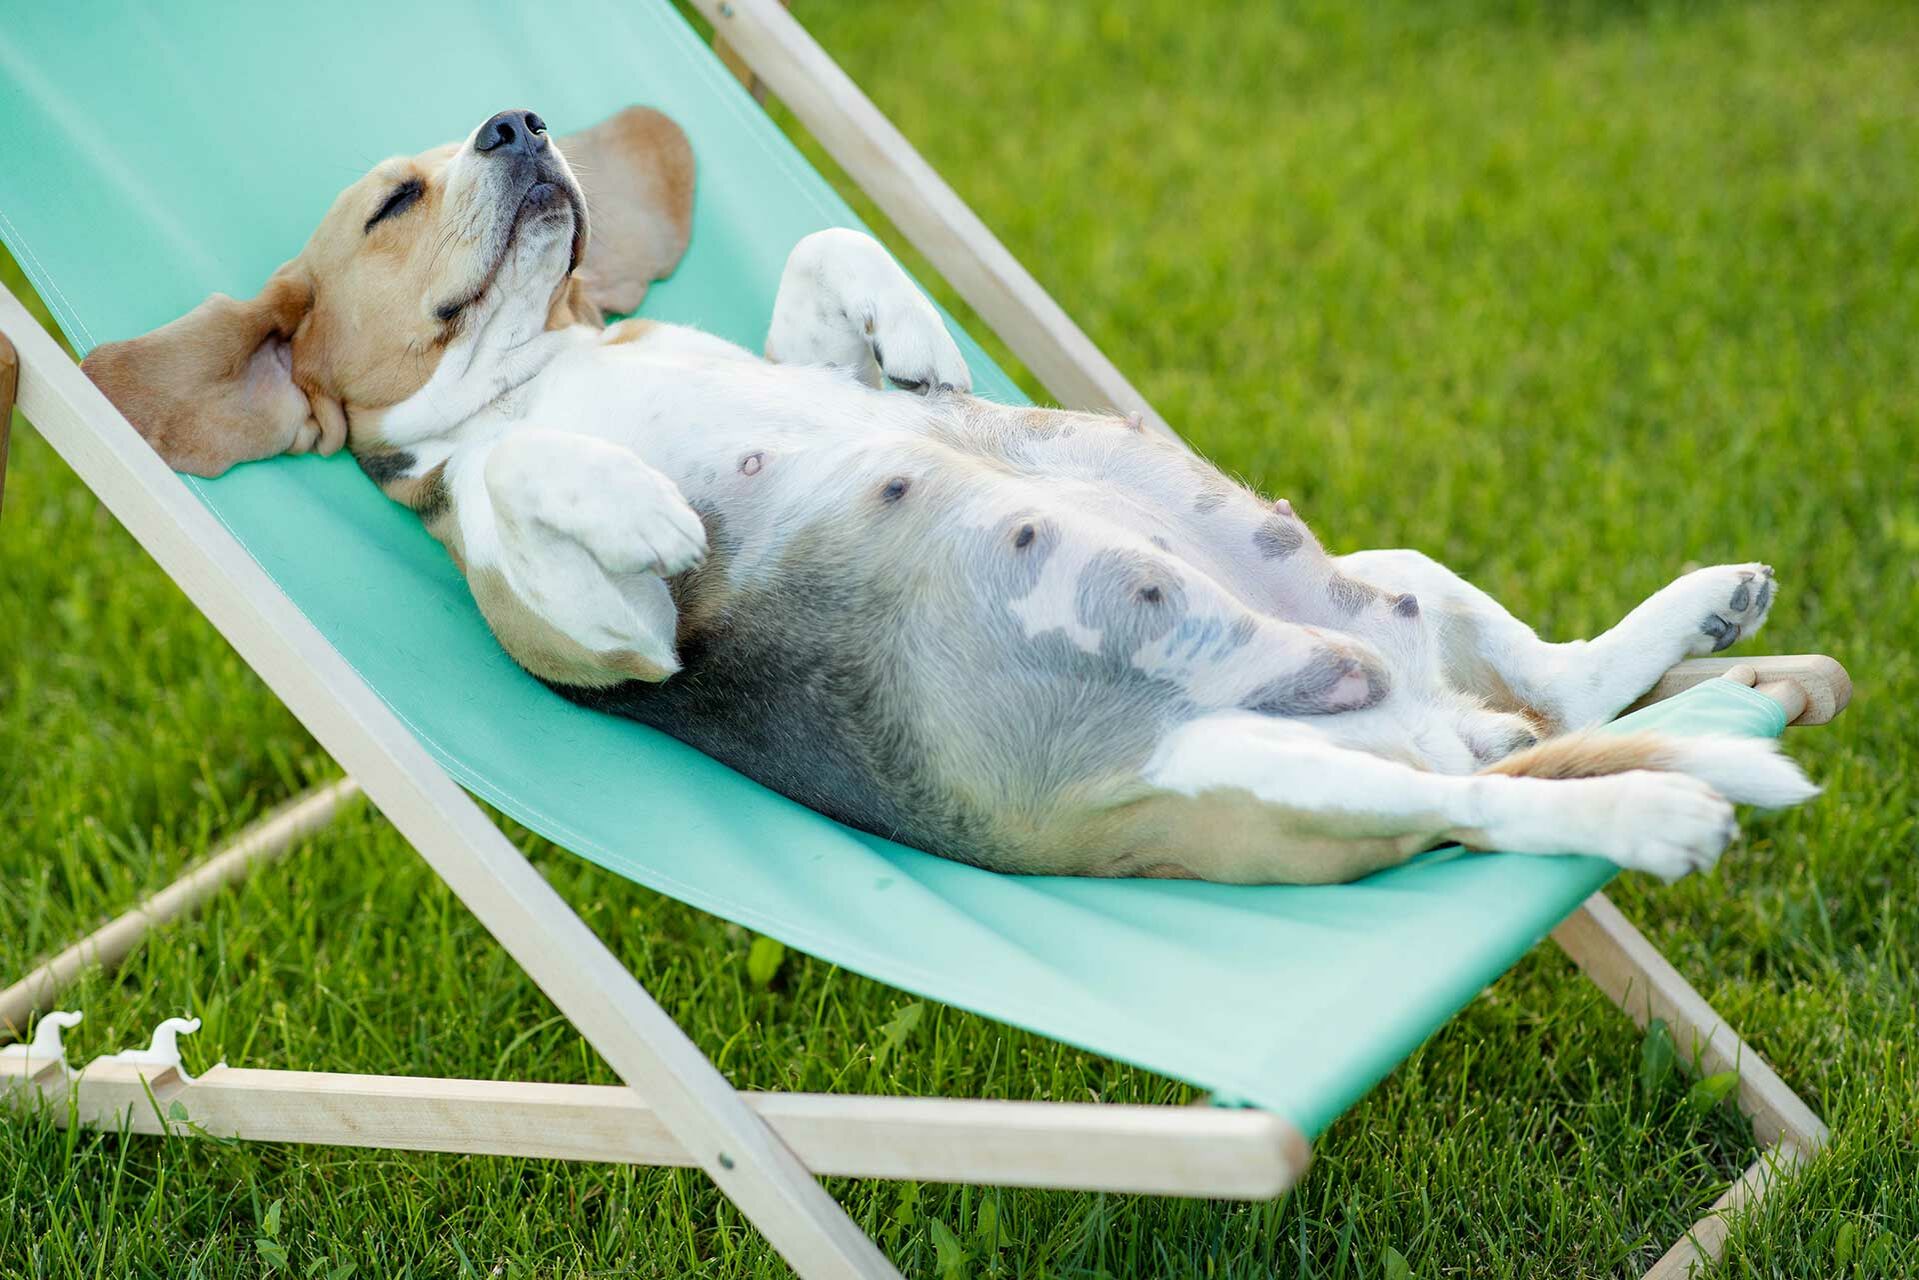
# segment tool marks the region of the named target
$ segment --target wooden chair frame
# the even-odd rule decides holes
[[[16,367],[21,411],[348,773],[263,820],[162,892],[46,962],[0,994],[0,1039],[16,1035],[89,965],[115,965],[156,925],[181,914],[323,825],[363,790],[626,1083],[594,1086],[214,1068],[193,1079],[172,1064],[99,1060],[74,1073],[60,1056],[18,1045],[0,1051],[0,1091],[50,1100],[55,1121],[87,1124],[250,1139],[701,1167],[802,1277],[893,1277],[899,1273],[814,1179],[819,1174],[1251,1199],[1279,1196],[1305,1172],[1310,1145],[1285,1117],[1252,1110],[743,1093],[732,1086],[78,369],[11,294],[0,293],[0,488]],[[1172,430],[776,0],[695,0],[736,61],[782,100],[1062,404],[1140,413],[1158,431]],[[1564,950],[1637,1023],[1663,1017],[1681,1054],[1703,1072],[1738,1069],[1741,1102],[1767,1152],[1647,1275],[1679,1276],[1722,1251],[1730,1217],[1825,1145],[1826,1127],[1602,895],[1595,895],[1553,933]],[[1778,699],[1796,723],[1824,723],[1846,705],[1851,684],[1831,658],[1809,657],[1681,664],[1649,698],[1726,673]]]

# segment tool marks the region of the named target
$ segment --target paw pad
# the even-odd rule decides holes
[[[1751,569],[1739,570],[1735,585],[1728,594],[1722,607],[1707,615],[1700,624],[1700,632],[1710,638],[1713,653],[1724,650],[1756,630],[1764,618],[1772,600],[1775,582],[1770,566],[1758,565]]]

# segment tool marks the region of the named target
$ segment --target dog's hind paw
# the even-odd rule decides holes
[[[1620,792],[1599,852],[1621,867],[1645,871],[1670,884],[1690,873],[1711,870],[1738,831],[1731,803],[1703,782],[1683,774],[1656,772],[1633,772],[1593,781],[1610,784]]]

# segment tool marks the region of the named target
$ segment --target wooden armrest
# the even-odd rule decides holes
[[[712,39],[712,46],[715,53],[726,68],[745,85],[752,97],[764,106],[768,96],[768,88],[744,58],[724,36],[716,24]],[[783,7],[790,7],[792,0],[778,0]],[[723,5],[722,15],[732,17],[729,9]]]
[[[1669,670],[1630,710],[1669,698],[1707,679],[1732,678],[1772,697],[1785,708],[1791,725],[1818,725],[1830,722],[1848,705],[1852,692],[1851,678],[1843,666],[1831,657],[1813,654],[1731,658],[1707,658],[1684,661]]]
[[[17,391],[19,366],[16,350],[4,333],[0,333],[0,511],[4,510],[4,491],[12,415]]]

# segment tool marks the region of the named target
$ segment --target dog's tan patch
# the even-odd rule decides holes
[[[432,521],[450,501],[450,495],[445,483],[444,473],[446,464],[442,462],[420,476],[398,478],[383,485],[383,491],[391,498],[412,510],[424,520]]]
[[[1199,878],[1191,869],[1174,862],[1158,862],[1144,866],[1136,873],[1140,878],[1161,879],[1195,879]]]
[[[603,345],[611,345],[636,342],[640,341],[659,327],[658,322],[635,318],[631,318],[609,326],[605,331],[601,340]]]
[[[1550,739],[1522,750],[1480,770],[1484,774],[1537,778],[1568,779],[1606,776],[1643,769],[1670,768],[1660,736],[1648,733],[1621,734],[1593,732],[1581,732]]]
[[[577,275],[568,275],[554,292],[544,326],[547,331],[567,328],[576,325],[599,326],[603,320],[602,312],[590,301],[585,287]]]
[[[272,456],[318,440],[321,431],[307,398],[290,375],[293,342],[312,302],[311,276],[296,262],[277,271],[259,295],[246,301],[215,294],[185,316],[139,338],[97,346],[83,361],[84,371],[173,468],[211,478],[237,463]]]
[[[467,575],[473,595],[496,638],[519,664],[538,677],[564,685],[596,689],[607,688],[630,678],[657,683],[674,673],[626,649],[596,653],[554,628],[514,592],[501,570],[480,568]]]
[[[668,274],[683,255],[690,240],[695,169],[691,145],[677,125],[659,111],[637,106],[628,108],[591,127],[558,139],[559,149],[573,167],[586,199],[590,228],[585,254],[577,273],[587,300],[606,314],[625,314],[639,306],[650,283]]]

